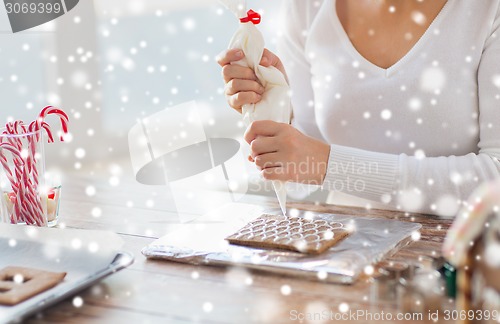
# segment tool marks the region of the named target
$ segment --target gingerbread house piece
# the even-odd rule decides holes
[[[443,247],[443,255],[457,268],[457,296],[456,300],[457,314],[457,320],[461,323],[498,323],[500,314],[500,181],[482,184],[471,196],[467,204],[463,207],[449,231],[446,237]]]

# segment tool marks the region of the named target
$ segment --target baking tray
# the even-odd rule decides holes
[[[0,323],[20,322],[27,317],[32,315],[73,295],[77,292],[92,285],[107,276],[123,269],[133,263],[134,258],[132,254],[123,251],[123,240],[115,233],[108,231],[89,230],[65,228],[48,228],[18,225],[0,224],[0,269],[10,266],[14,266],[31,268],[54,272],[66,272],[66,276],[63,281],[54,287],[14,306],[0,305]]]
[[[225,266],[237,266],[269,272],[340,284],[353,284],[368,265],[373,264],[394,253],[412,241],[412,234],[421,229],[421,224],[396,220],[315,212],[293,209],[287,209],[287,215],[338,222],[353,228],[353,233],[326,252],[319,255],[305,255],[300,253],[280,250],[253,248],[228,244],[225,238],[264,213],[281,214],[280,209],[265,209],[259,206],[239,203],[230,203],[197,219],[195,223],[187,223],[177,230],[153,242],[142,250],[142,254],[149,258],[194,264]]]
[[[108,267],[105,268],[98,272],[91,274],[87,277],[77,281],[71,282],[63,282],[57,286],[33,298],[27,300],[15,306],[10,306],[6,316],[0,319],[0,323],[18,323],[27,318],[74,295],[75,294],[80,291],[91,286],[106,277],[127,267],[133,263],[134,259],[133,255],[127,252],[122,251],[117,253],[115,257]],[[35,298],[39,296],[43,298]]]

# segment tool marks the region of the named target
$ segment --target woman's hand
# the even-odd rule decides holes
[[[305,135],[300,132],[288,124],[264,120],[253,122],[246,131],[244,138],[250,144],[251,154],[249,160],[254,162],[261,171],[262,176],[266,179],[271,180],[279,180],[321,185],[326,174],[330,149],[329,145]]]
[[[223,52],[218,55],[217,61],[222,68],[222,74],[225,84],[225,94],[228,104],[240,113],[243,105],[258,103],[262,98],[264,91],[264,87],[259,83],[254,71],[250,68],[230,63],[238,61],[244,58],[244,53],[239,49],[231,49]],[[260,65],[267,67],[273,66],[280,70],[286,76],[283,65],[278,57],[271,52],[265,49],[263,55]]]

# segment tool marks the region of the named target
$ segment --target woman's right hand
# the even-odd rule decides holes
[[[242,50],[238,49],[232,49],[221,52],[218,56],[217,61],[222,68],[222,74],[225,84],[225,94],[228,104],[241,114],[243,104],[253,104],[257,103],[261,100],[265,89],[258,81],[253,69],[230,63],[238,61],[244,58],[244,54]],[[263,55],[260,65],[267,67],[274,66],[284,73],[284,69],[282,64],[278,57],[271,52],[265,49]]]

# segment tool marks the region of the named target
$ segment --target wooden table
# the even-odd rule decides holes
[[[371,281],[367,278],[360,279],[356,284],[347,286],[330,284],[237,269],[188,265],[178,263],[148,260],[140,254],[141,248],[179,225],[172,206],[162,198],[163,187],[149,187],[138,184],[132,179],[122,179],[118,186],[113,186],[104,178],[92,174],[66,177],[63,186],[63,199],[60,213],[62,226],[85,229],[105,229],[119,233],[125,242],[124,249],[134,253],[136,259],[133,265],[79,294],[84,302],[82,307],[74,307],[71,298],[26,321],[32,323],[76,322],[81,323],[244,323],[255,322],[278,323],[301,323],[292,316],[307,312],[338,311],[339,305],[345,302],[351,310],[381,311],[396,311],[396,301],[375,301],[370,298]],[[422,257],[435,257],[440,255],[441,244],[451,221],[431,216],[385,211],[301,203],[295,203],[288,206],[308,210],[403,220],[422,224],[421,239],[402,249],[393,258],[405,260],[417,260]],[[275,199],[248,195],[244,201],[275,207]],[[282,288],[286,284],[292,289],[289,295],[282,294]],[[90,196],[85,193],[90,185],[97,194]],[[317,324],[326,321],[312,321]],[[378,321],[382,323],[398,321]]]

